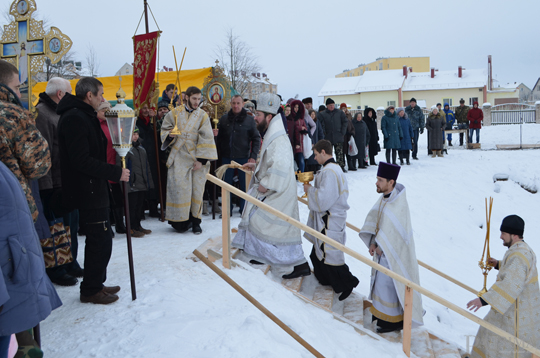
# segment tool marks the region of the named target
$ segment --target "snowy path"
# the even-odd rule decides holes
[[[308,357],[311,355],[204,265],[184,258],[207,239],[221,234],[221,220],[203,217],[203,235],[177,234],[166,224],[148,218],[142,225],[154,231],[151,235],[133,241],[138,300],[131,302],[125,235],[117,235],[109,268],[107,285],[121,285],[120,301],[108,306],[80,304],[78,287],[56,287],[64,304],[42,323],[42,343],[47,357],[63,358],[72,357]],[[485,219],[484,198],[494,196],[491,252],[493,257],[502,258],[506,249],[500,242],[498,228],[503,217],[516,213],[525,219],[525,240],[540,254],[539,231],[540,194],[531,194],[520,187],[514,180],[540,188],[540,150],[510,151],[449,149],[449,156],[434,159],[427,157],[425,134],[420,141],[420,160],[402,168],[399,180],[407,189],[418,258],[423,261],[475,288],[481,289],[482,277],[478,265],[485,235]],[[386,345],[355,333],[352,327],[334,320],[330,315],[303,302],[257,270],[233,269],[228,274],[271,311],[327,357],[352,356],[362,352],[362,356],[403,357],[400,345]],[[426,327],[439,335],[464,347],[466,335],[475,335],[478,326],[429,299],[424,298],[425,319]],[[376,167],[347,173],[350,191],[348,221],[360,228],[367,213],[378,197],[375,188]],[[472,297],[470,293],[421,268],[421,285],[463,307]],[[519,126],[501,126],[481,129],[482,149],[494,149],[496,144],[519,144]],[[361,282],[356,291],[368,295],[370,269],[347,256],[347,263]],[[540,139],[540,125],[525,125],[524,130],[524,143],[538,143]],[[354,231],[348,230],[348,246],[367,256],[367,250]],[[494,184],[492,178],[495,173],[508,173],[511,180]],[[307,208],[300,203],[301,222],[307,221]],[[236,226],[240,219],[236,211],[230,227]],[[80,262],[84,262],[84,245],[81,241]],[[496,273],[492,272],[488,279],[489,285],[495,281]],[[486,307],[477,312],[481,318],[488,312]],[[304,251],[308,255],[312,247],[305,242]],[[380,152],[377,161],[385,159]]]

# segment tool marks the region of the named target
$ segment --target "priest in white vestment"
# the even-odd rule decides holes
[[[333,157],[333,147],[330,141],[322,139],[313,146],[314,158],[323,168],[315,175],[313,187],[308,183],[304,183],[304,189],[308,197],[308,206],[310,210],[307,225],[345,246],[346,240],[346,226],[347,210],[350,208],[347,201],[349,196],[348,183],[344,173]],[[345,263],[344,253],[339,250],[309,234],[305,232],[304,236],[314,244],[310,257],[313,267],[315,276],[321,285],[331,285],[335,293],[341,293],[338,300],[342,301],[347,298],[360,281],[350,272],[349,268]]]
[[[540,293],[536,257],[532,249],[523,239],[524,227],[525,223],[522,218],[516,215],[511,215],[504,218],[500,228],[503,243],[508,249],[501,261],[492,258],[488,261],[495,269],[499,270],[496,281],[486,293],[468,303],[467,307],[475,312],[482,306],[490,305],[491,309],[483,319],[540,350]],[[471,358],[497,358],[532,357],[531,353],[494,333],[480,326],[471,353]]]
[[[200,226],[203,196],[206,180],[206,175],[210,169],[210,161],[217,159],[217,153],[210,121],[207,113],[199,107],[202,95],[200,89],[193,86],[186,89],[187,102],[175,108],[165,116],[161,129],[161,137],[163,144],[161,150],[171,147],[171,151],[166,164],[168,168],[167,179],[167,191],[166,218],[171,226],[180,232],[184,232],[191,228],[194,234],[199,234],[203,232]],[[175,121],[181,132],[179,136],[170,133],[175,126]]]
[[[377,192],[382,194],[369,213],[359,235],[369,249],[370,254],[374,257],[374,261],[415,283],[419,285],[419,273],[409,209],[404,186],[396,182],[401,166],[380,162],[376,182]],[[369,297],[373,305],[370,309],[373,316],[373,320],[377,320],[377,333],[383,333],[401,330],[403,326],[404,301],[406,286],[373,268],[371,280],[371,288]],[[422,296],[414,290],[413,299],[412,320],[413,328],[423,324]]]
[[[247,163],[243,166],[247,169],[254,170],[248,194],[293,218],[299,221],[299,214],[297,198],[297,187],[295,178],[293,153],[289,139],[284,129],[281,116],[277,114],[280,104],[279,96],[269,93],[261,93],[257,100],[257,114],[255,118],[258,130],[263,140],[261,151],[258,158],[258,163]],[[301,231],[296,227],[246,201],[238,232],[234,238],[232,245],[243,250],[253,264],[265,263],[274,266],[290,267],[295,266],[293,272],[282,277],[288,279],[310,275],[311,271],[303,253]]]

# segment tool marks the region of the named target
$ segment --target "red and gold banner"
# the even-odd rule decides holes
[[[149,108],[156,109],[159,95],[157,86],[155,80],[157,48],[158,40],[160,33],[159,31],[145,34],[133,36],[134,44],[134,63],[133,86],[133,97],[135,110],[139,110],[146,102]]]

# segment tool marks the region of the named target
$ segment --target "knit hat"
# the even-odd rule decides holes
[[[397,165],[384,162],[380,161],[378,169],[377,176],[380,177],[384,178],[388,180],[392,180],[396,181],[398,177],[400,170],[401,167]]]
[[[465,103],[464,99],[462,97],[459,102],[461,103]]]
[[[409,102],[415,102],[416,103],[417,102],[415,98],[414,97],[412,98],[411,99]]]
[[[302,101],[304,104],[313,103],[313,101],[311,97],[307,97],[307,98],[302,99]]]
[[[163,108],[168,108],[169,103],[167,101],[161,100],[163,101],[159,101],[158,104],[158,109]]]
[[[524,231],[524,224],[525,226],[524,220],[520,217],[516,215],[510,215],[506,217],[505,217],[502,222],[501,224],[500,231],[521,236],[523,235]]]
[[[347,104],[345,103],[341,103],[340,105],[340,109],[345,108],[347,108]]]
[[[335,101],[333,99],[329,98],[326,100],[326,106],[328,106],[330,104],[335,104]]]
[[[133,133],[139,133],[139,129],[135,124],[134,128]]]
[[[398,116],[401,111],[405,111],[405,108],[403,107],[398,107],[396,111],[397,115],[398,113]]]

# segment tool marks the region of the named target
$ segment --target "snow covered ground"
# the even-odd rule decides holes
[[[151,235],[133,239],[133,246],[138,299],[131,300],[125,235],[116,236],[106,284],[121,286],[120,301],[106,306],[79,303],[79,287],[56,287],[64,304],[42,323],[42,345],[47,357],[63,358],[76,357],[311,357],[309,353],[202,263],[185,259],[191,252],[207,239],[221,234],[221,221],[207,216],[202,221],[203,235],[196,236],[191,233],[178,234],[170,226],[155,219],[147,219],[142,226],[154,231]],[[540,221],[536,221],[540,210],[540,194],[533,194],[523,189],[517,182],[540,189],[540,150],[506,151],[493,150],[496,144],[519,144],[519,125],[487,127],[481,130],[482,150],[466,150],[453,146],[444,158],[427,157],[425,133],[421,138],[419,160],[402,168],[398,181],[405,185],[410,208],[418,258],[472,287],[481,289],[482,276],[477,264],[481,256],[485,235],[485,198],[493,197],[491,252],[493,257],[501,259],[506,250],[499,238],[500,221],[509,214],[518,214],[525,219],[525,239],[540,255]],[[357,334],[352,327],[333,319],[331,315],[305,303],[257,270],[246,270],[237,268],[226,272],[238,283],[326,357],[368,356],[389,357],[404,357],[399,344],[385,344]],[[465,348],[466,335],[475,335],[479,326],[424,296],[425,328]],[[375,188],[376,167],[347,173],[350,191],[348,221],[360,228],[369,210],[378,198]],[[421,285],[462,307],[475,296],[420,267]],[[357,292],[367,295],[369,290],[370,268],[347,256],[347,263],[360,281]],[[540,124],[523,126],[523,143],[536,144],[540,142]],[[348,247],[368,256],[367,250],[354,231],[348,230]],[[493,183],[493,174],[505,173],[510,176],[510,181]],[[306,222],[308,210],[300,203],[301,221]],[[230,227],[237,226],[240,218],[236,208]],[[84,237],[79,251],[80,263],[84,262]],[[496,272],[490,272],[488,286],[495,282]],[[489,310],[483,307],[477,314],[482,318]],[[306,241],[304,251],[308,256],[311,246]],[[384,153],[379,153],[377,161],[384,160]]]

